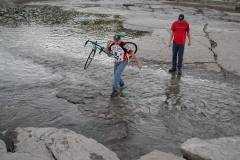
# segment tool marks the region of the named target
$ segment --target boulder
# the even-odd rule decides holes
[[[0,154],[5,153],[7,152],[6,145],[5,144],[1,139],[0,142]]]
[[[204,140],[197,138],[193,138],[188,140],[184,143],[181,146],[181,150],[185,158],[191,160],[239,160],[240,158],[240,137],[225,137],[221,138],[215,139]]]
[[[37,156],[34,156],[28,153],[13,153],[9,154],[3,154],[0,156],[0,160],[48,160],[48,158],[44,159],[41,159],[44,157],[39,156],[41,157]]]
[[[5,153],[0,156],[0,160],[70,160],[68,159],[75,160],[119,160],[116,154],[94,140],[85,137],[72,131],[67,129],[45,128],[17,128],[15,131],[17,136],[15,142],[15,153]]]
[[[155,150],[150,153],[141,157],[139,160],[184,160],[183,158],[175,156],[174,154],[162,152],[157,150]]]

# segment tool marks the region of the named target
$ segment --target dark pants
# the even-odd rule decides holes
[[[173,41],[172,53],[173,51],[172,60],[172,68],[175,69],[176,69],[177,66],[178,70],[181,70],[183,62],[184,48],[185,45],[183,44],[184,45],[179,45],[174,42]]]

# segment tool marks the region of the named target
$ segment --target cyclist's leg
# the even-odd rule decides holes
[[[123,80],[122,79],[121,77],[120,82],[120,87],[123,87],[125,84]]]
[[[114,77],[112,86],[113,92],[118,90],[119,86],[118,88],[118,75],[116,73],[119,67],[119,63],[115,63],[114,66]]]
[[[120,76],[120,87],[124,86],[124,82]],[[117,68],[118,65],[115,63],[114,66],[114,75],[115,75]],[[115,88],[116,88],[116,87],[115,86]]]
[[[115,74],[118,64],[119,63],[114,63],[114,74]]]
[[[127,62],[123,62],[125,61],[117,63],[117,65],[114,76],[113,89],[113,91],[118,91],[121,85],[121,83],[124,83],[122,79],[121,78],[122,73],[127,65]]]
[[[119,86],[122,87],[124,86],[124,82],[122,78],[121,77],[124,70],[128,63],[129,62],[125,62],[125,61],[121,63],[119,71],[120,73],[120,77]]]
[[[120,79],[119,83],[120,87],[123,87],[124,86],[124,82],[122,78],[121,77],[124,70],[128,63],[129,62],[125,62],[125,61],[121,63],[120,66],[120,70],[119,68],[120,74]]]

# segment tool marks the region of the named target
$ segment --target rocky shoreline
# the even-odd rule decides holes
[[[46,128],[34,128],[30,127],[26,128],[22,128],[18,127],[12,132],[13,136],[11,136],[14,144],[14,151],[8,152],[6,144],[0,139],[0,160],[70,160],[119,160],[116,154],[108,149],[104,146],[96,141],[92,139],[87,138],[68,129]],[[227,137],[215,139],[206,140],[202,140],[198,138],[193,138],[188,140],[181,145],[181,150],[184,158],[175,155],[170,153],[160,152],[162,151],[155,150],[148,154],[142,156],[139,160],[185,160],[183,159],[192,160],[237,160],[240,156],[240,137],[234,136],[236,137]]]
[[[240,12],[240,2],[233,0],[223,1],[225,0],[220,0],[216,1],[212,0],[174,0],[172,1],[167,1],[167,3],[168,3],[176,5],[180,5],[188,7],[198,7],[203,8],[205,7],[213,9],[228,11],[235,12]]]

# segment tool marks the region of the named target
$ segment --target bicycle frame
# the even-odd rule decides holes
[[[86,70],[88,68],[92,61],[97,51],[97,49],[98,51],[99,49],[98,54],[101,54],[101,52],[104,52],[104,47],[103,47],[98,44],[96,43],[98,42],[92,42],[94,41],[87,40],[84,45],[85,46],[89,43],[93,44],[94,45],[88,57],[86,63],[85,61],[84,69]]]
[[[98,51],[99,49],[98,54],[101,54],[101,52],[107,53],[110,58],[112,56],[108,53],[104,51],[104,47],[98,44],[96,40],[96,42],[88,40],[87,40],[84,45],[85,46],[89,43],[90,43],[94,46],[93,47],[88,57],[86,63],[85,61],[84,69],[86,70],[88,68],[92,61],[97,51],[97,49]],[[131,42],[125,42],[126,44],[130,44],[134,46],[134,49],[132,50],[134,53],[135,55],[137,51],[137,45],[135,43]]]
[[[99,54],[102,52],[104,52],[104,47],[98,44],[96,40],[96,42],[88,40],[87,40],[84,45],[85,46],[89,43],[93,44],[95,49],[97,50],[98,48],[100,50]]]

